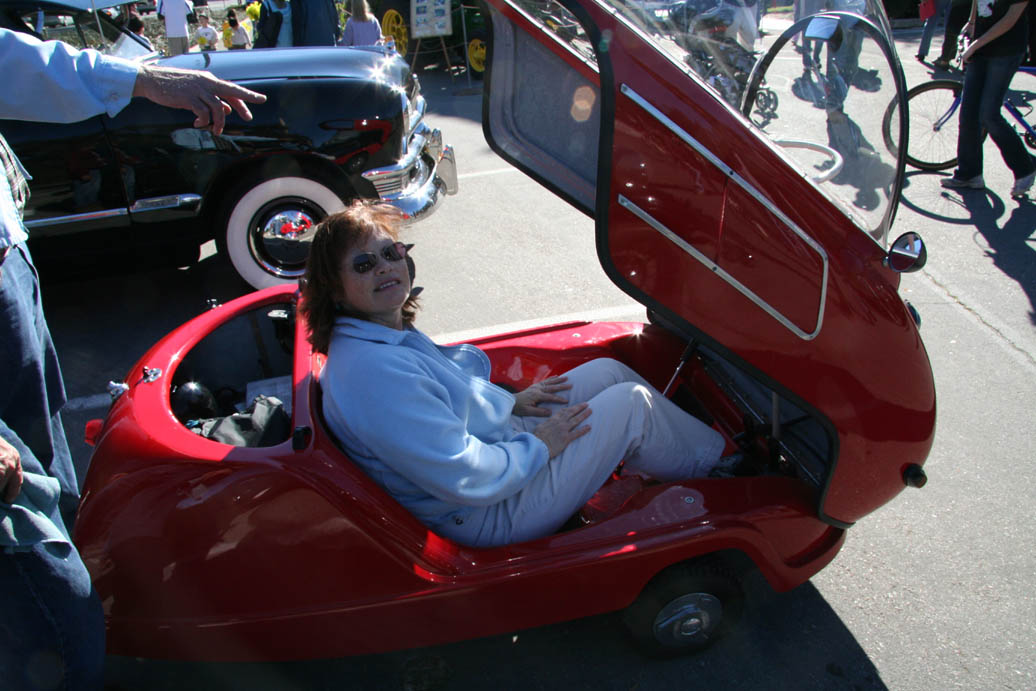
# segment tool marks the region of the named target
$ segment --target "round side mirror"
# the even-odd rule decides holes
[[[890,248],[884,262],[887,267],[894,271],[901,273],[907,273],[919,270],[927,263],[927,251],[921,236],[914,232],[907,232],[897,238]]]

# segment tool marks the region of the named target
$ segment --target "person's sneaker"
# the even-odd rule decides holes
[[[950,64],[949,60],[940,57],[933,61],[932,66],[938,69],[947,70],[950,68]]]
[[[984,178],[980,175],[969,179],[964,179],[953,176],[941,179],[940,183],[944,188],[959,189],[985,189]]]
[[[1016,198],[1026,196],[1027,191],[1031,188],[1036,180],[1036,171],[1016,180],[1011,191],[1011,196]]]

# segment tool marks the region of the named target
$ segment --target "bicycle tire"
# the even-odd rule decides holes
[[[959,81],[943,79],[929,81],[911,88],[907,93],[908,113],[908,148],[905,159],[911,166],[924,170],[938,171],[954,167],[957,163],[956,150],[958,134],[958,97],[963,86]],[[896,140],[892,135],[892,121],[898,116],[894,100],[886,110],[883,120],[882,130],[886,145],[893,154],[899,153]],[[944,116],[947,120],[936,130],[937,124]]]

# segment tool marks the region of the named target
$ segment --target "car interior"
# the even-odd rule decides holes
[[[685,410],[719,430],[728,441],[727,453],[741,451],[745,458],[730,478],[767,476],[797,478],[817,493],[818,501],[836,454],[834,432],[819,416],[762,377],[737,366],[716,349],[699,340],[680,336],[678,326],[665,324],[651,312],[642,332],[569,353],[541,348],[494,347],[492,338],[477,342],[494,364],[494,382],[515,391],[534,383],[530,381],[507,381],[499,376],[504,364],[522,358],[552,367],[546,374],[542,367],[523,368],[543,375],[560,374],[583,361],[598,357],[612,357],[634,368]],[[195,433],[222,444],[259,447],[277,446],[292,437],[292,385],[296,312],[293,302],[267,304],[229,319],[194,345],[176,368],[170,392],[171,409],[180,422]],[[622,475],[621,465],[611,479],[567,526],[566,530],[597,521],[614,513],[646,485],[656,484],[649,478]],[[313,372],[311,397],[316,418],[321,418],[319,371]],[[323,419],[317,420],[322,435],[338,443]]]

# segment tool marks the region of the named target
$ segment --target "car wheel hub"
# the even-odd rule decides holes
[[[316,226],[326,215],[322,209],[311,201],[301,198],[280,198],[267,203],[256,213],[250,226],[249,239],[249,249],[256,263],[275,276],[286,278],[297,278],[303,274],[306,260]]]
[[[671,647],[705,644],[716,631],[722,620],[722,604],[718,598],[707,593],[692,593],[673,600],[660,610],[654,621],[653,632],[657,640],[664,645]]]

